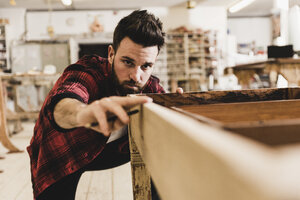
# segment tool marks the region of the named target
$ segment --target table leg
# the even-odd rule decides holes
[[[3,95],[3,92],[2,81],[0,77],[0,112],[1,110],[0,117],[0,125],[1,123],[0,130],[0,141],[3,145],[5,147],[11,152],[21,152],[10,140],[8,136],[7,126],[6,121],[6,108]]]
[[[298,66],[291,64],[289,65],[282,65],[280,71],[281,74],[287,79],[289,87],[294,87],[299,86],[299,75],[300,75],[299,73]]]
[[[146,167],[141,157],[129,130],[129,139],[131,158],[131,166],[132,178],[133,194],[134,200],[151,200],[151,188],[150,175],[146,168]]]

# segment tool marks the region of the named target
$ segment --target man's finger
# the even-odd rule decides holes
[[[101,105],[98,106],[94,108],[96,109],[93,109],[94,115],[95,116],[97,121],[98,121],[100,129],[102,134],[106,136],[109,136],[110,132],[110,130],[107,120],[106,112],[103,109]]]
[[[104,99],[106,100],[102,101],[102,106],[105,107],[106,110],[115,115],[120,119],[122,123],[126,124],[129,123],[129,118],[126,112],[123,107],[119,104],[109,99]]]
[[[121,129],[124,125],[127,125],[123,123],[118,119],[113,121],[110,123],[110,127],[111,126],[113,131]]]
[[[152,98],[145,96],[132,96],[130,97],[113,97],[112,100],[117,102],[118,103],[122,106],[130,107],[141,104],[148,103],[152,102],[153,101]]]

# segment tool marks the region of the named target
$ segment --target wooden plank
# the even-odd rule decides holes
[[[300,100],[286,100],[282,101],[270,101],[238,103],[224,103],[208,105],[184,106],[180,106],[176,107],[188,112],[193,113],[207,117],[221,122],[226,124],[231,123],[250,122],[254,122],[259,121],[259,123],[270,120],[281,120],[281,123],[284,123],[284,120],[295,119],[300,119]]]
[[[131,182],[132,184],[131,171],[131,166],[129,162],[128,163],[112,169],[112,172],[113,198],[111,199],[116,200],[133,200],[133,196],[132,187]]]
[[[1,76],[0,79],[0,112],[1,110],[0,117],[1,124],[0,131],[0,140],[4,147],[5,147],[11,152],[21,152],[10,140],[8,136],[7,130],[6,117],[5,113],[6,111],[5,101],[3,97],[3,90]]]
[[[29,172],[30,165],[29,164],[29,157],[24,155],[26,153],[24,152],[21,154],[15,154],[15,156],[8,158],[5,161],[2,166],[5,167],[5,174],[4,172],[5,177],[2,177],[0,183],[0,199],[17,199],[17,196],[21,194],[21,193],[27,185],[31,185],[31,176]]]
[[[294,148],[275,150],[235,134],[230,133],[224,130],[204,124],[196,120],[164,107],[152,103],[144,105],[137,115],[131,116],[130,125],[132,136],[159,192],[163,200],[202,199],[218,200],[216,199],[245,200],[262,199],[266,200],[271,199],[275,200],[280,199],[300,199],[300,171],[299,173],[300,161],[298,158],[300,151],[300,145],[294,147]]]
[[[276,146],[295,144],[300,142],[300,136],[299,132],[300,128],[300,119],[273,120],[263,121],[255,121],[247,122],[231,123],[225,124],[207,117],[189,112],[178,108],[174,106],[172,109],[205,123],[209,124],[209,125],[227,130],[229,130],[233,133],[243,135],[241,136],[247,137],[256,141],[267,145]]]
[[[92,174],[90,181],[91,181],[90,184],[87,197],[86,199],[88,200],[105,199],[112,199],[112,172],[109,168],[108,170],[94,171]]]
[[[267,145],[275,146],[290,145],[299,145],[300,143],[300,120],[299,118],[296,122],[290,121],[284,123],[284,124],[280,121],[275,122],[275,121],[270,122],[272,123],[266,123],[250,126],[252,125],[248,124],[245,126],[239,124],[239,125],[233,125],[226,128],[226,129],[230,130],[234,133],[236,133]]]
[[[28,180],[27,178],[25,185],[24,183],[24,188],[20,191],[16,198],[16,200],[34,199],[33,196],[33,192],[32,185],[30,177]]]
[[[300,64],[300,59],[290,58],[277,58],[276,61],[277,63],[282,64]]]
[[[146,94],[154,99],[154,103],[168,107],[176,106],[191,105],[213,104],[218,103],[243,102],[261,101],[278,100],[292,99],[296,98],[300,98],[300,92],[298,88],[296,89],[295,94],[292,93],[293,89],[282,88],[278,89],[268,89],[246,90],[219,91],[201,92],[195,92],[179,94],[174,93],[160,94]],[[289,96],[290,93],[294,95]]]
[[[279,101],[236,103],[206,105],[190,106],[184,106],[176,107],[177,110],[181,109],[183,113],[198,119],[211,125],[221,127],[231,131],[250,138],[268,145],[276,146],[280,145],[295,144],[300,142],[300,136],[299,132],[300,126],[300,100],[285,100],[283,101]],[[195,116],[190,113],[198,114]]]
[[[9,112],[11,113],[7,113],[7,120],[14,120],[29,119],[37,119],[39,114],[39,112]]]
[[[76,200],[99,199],[128,200],[132,200],[133,198],[131,183],[130,165],[129,163],[112,169],[105,170],[95,171],[88,171],[83,174],[80,179],[77,189],[75,198]],[[111,177],[111,179],[107,181],[107,177]],[[94,189],[90,188],[94,186]]]
[[[87,172],[83,173],[79,181],[76,192],[75,199],[78,200],[86,200],[87,198],[88,193],[91,181],[92,173],[93,172]]]
[[[300,99],[300,88],[299,87],[295,87],[293,88],[287,88],[288,90],[288,99]]]
[[[31,191],[31,196],[33,197],[33,192],[31,186],[31,177],[30,173],[26,173],[26,170],[30,170],[26,167],[24,167],[17,171],[16,173],[5,185],[1,190],[0,199],[23,199],[19,197],[23,195],[28,195]],[[30,188],[27,188],[27,194],[25,193],[27,185],[28,186],[30,186]],[[28,198],[30,196],[27,196],[27,197]],[[24,194],[21,193],[25,192],[24,193]]]

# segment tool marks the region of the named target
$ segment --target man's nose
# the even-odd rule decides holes
[[[140,67],[137,67],[133,69],[132,70],[130,74],[130,79],[134,80],[136,83],[140,83],[141,81],[141,72],[142,74]]]

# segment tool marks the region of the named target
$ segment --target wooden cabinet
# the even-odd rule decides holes
[[[178,94],[148,94],[153,98],[154,103],[143,105],[137,115],[131,116],[129,131],[133,150],[132,155],[133,188],[149,190],[149,186],[143,186],[151,176],[163,200],[170,200],[193,199],[227,200],[259,200],[300,199],[300,161],[299,157],[300,151],[300,88],[285,88],[283,89],[270,89],[227,91],[219,91]],[[149,192],[141,192],[134,193],[135,199],[147,199]]]

